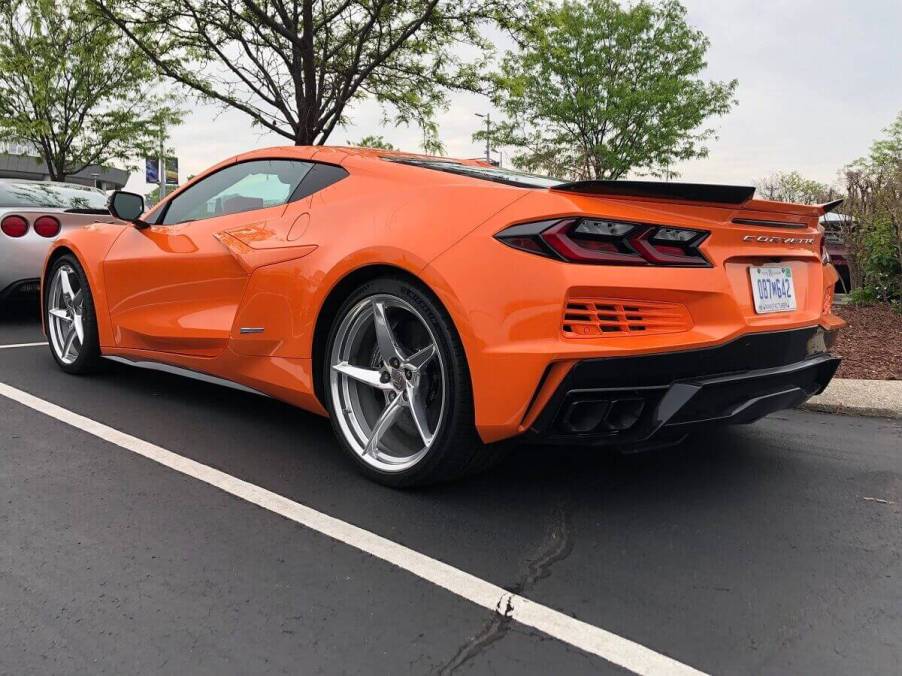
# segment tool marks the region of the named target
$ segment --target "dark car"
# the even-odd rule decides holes
[[[848,250],[842,234],[842,225],[849,217],[843,214],[832,212],[823,215],[820,220],[821,225],[825,228],[825,235],[826,249],[831,261],[839,276],[835,289],[835,293],[849,293],[852,289],[848,260]]]

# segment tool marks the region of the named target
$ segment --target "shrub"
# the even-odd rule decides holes
[[[860,159],[846,170],[846,203],[843,210],[849,216],[844,231],[850,256],[850,270],[855,273],[854,285],[862,289],[857,297],[862,300],[889,301],[902,299],[902,112],[885,131],[885,137],[873,143],[869,157]]]

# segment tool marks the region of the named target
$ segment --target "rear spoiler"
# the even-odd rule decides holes
[[[589,180],[564,183],[551,187],[550,190],[596,195],[626,197],[653,198],[740,205],[753,198],[755,187],[705,184],[640,181]]]
[[[824,215],[825,214],[833,211],[837,208],[844,202],[844,199],[838,199],[833,201],[826,203],[818,205],[819,208],[822,209]]]

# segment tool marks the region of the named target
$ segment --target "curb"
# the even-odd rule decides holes
[[[902,419],[902,381],[881,380],[834,379],[822,394],[813,397],[799,407],[803,409],[829,413]]]

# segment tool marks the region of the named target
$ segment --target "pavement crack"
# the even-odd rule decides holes
[[[524,574],[518,582],[509,590],[514,593],[522,595],[529,591],[541,580],[549,576],[553,565],[567,558],[572,551],[573,543],[570,534],[570,525],[568,512],[561,504],[555,508],[552,520],[546,532],[545,538],[538,548],[536,554],[527,561]]]
[[[528,558],[522,574],[516,583],[508,588],[509,592],[500,597],[491,617],[479,632],[462,645],[451,659],[435,671],[442,676],[451,674],[486,650],[489,646],[505,637],[510,628],[514,607],[513,596],[526,594],[541,580],[549,576],[554,565],[568,557],[573,548],[568,510],[561,503],[555,507],[544,538],[536,550],[535,554]]]
[[[505,594],[499,600],[490,620],[486,623],[481,631],[461,646],[452,658],[436,671],[442,676],[454,673],[458,669],[481,653],[489,646],[505,636],[512,620],[511,616],[513,609],[512,598],[511,594]]]

